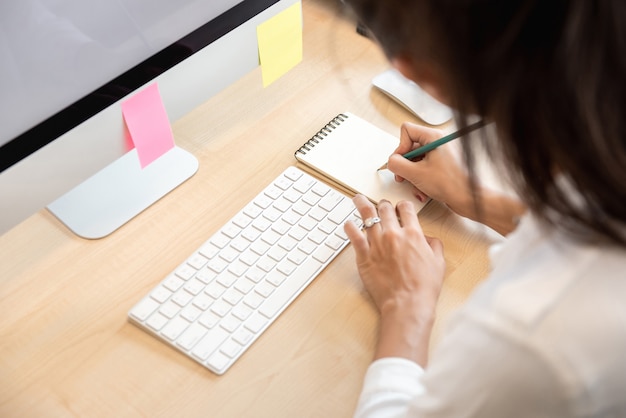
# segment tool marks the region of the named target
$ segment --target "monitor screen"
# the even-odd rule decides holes
[[[175,120],[259,64],[254,30],[258,24],[292,4],[295,0],[112,0],[4,0],[0,4],[0,88],[0,200],[4,225],[0,224],[0,233],[44,206],[125,151],[119,101],[152,80],[158,79],[170,121]],[[71,167],[80,151],[72,152],[78,143],[83,147],[93,145],[103,151],[101,162],[94,155],[75,170]],[[176,85],[181,75],[167,75],[174,71],[193,71],[198,78],[194,87]],[[196,60],[194,66],[205,65],[204,69],[185,69],[185,62],[201,54],[205,55],[203,61]],[[65,139],[79,133],[80,138]],[[63,146],[55,144],[60,139],[64,142]]]

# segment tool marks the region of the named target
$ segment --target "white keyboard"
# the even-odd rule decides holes
[[[217,374],[223,374],[251,345],[280,314],[333,259],[349,243],[342,226],[347,219],[360,220],[350,198],[295,167],[289,167],[186,260],[164,279],[129,311],[129,320]]]

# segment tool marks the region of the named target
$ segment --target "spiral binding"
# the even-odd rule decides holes
[[[317,144],[321,141],[327,136],[343,122],[347,120],[348,116],[344,114],[339,114],[328,123],[319,131],[311,138],[300,147],[294,154],[300,153],[305,155],[309,151]]]

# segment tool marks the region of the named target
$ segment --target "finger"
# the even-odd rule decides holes
[[[413,167],[417,164],[405,158],[399,154],[395,154],[389,157],[387,168],[392,172],[397,180],[399,179],[406,180],[409,178],[415,168]]]
[[[363,194],[358,194],[353,198],[353,202],[361,217],[364,220],[368,218],[377,216],[377,211],[375,207]]]
[[[408,201],[400,201],[396,207],[397,216],[400,220],[402,227],[411,228],[415,228],[421,231],[421,227],[418,220],[416,211],[414,206],[412,202]]]
[[[422,192],[419,188],[415,187],[414,188],[414,194],[417,199],[421,202],[426,202],[429,198],[429,196]]]
[[[353,199],[353,201],[362,218],[363,224],[363,231],[368,232],[367,234],[363,234],[368,243],[368,250],[370,241],[369,240],[373,238],[376,233],[371,231],[380,231],[381,226],[376,223],[368,227],[367,225],[369,220],[373,219],[379,216],[376,208],[364,195],[357,194]]]
[[[350,220],[344,224],[344,230],[349,239],[353,246],[358,261],[363,259],[366,257],[369,250],[369,244],[365,235],[361,230],[354,222]]]
[[[439,239],[432,237],[430,237],[426,236],[426,238],[427,242],[433,251],[433,253],[440,257],[443,257],[443,244]]]
[[[378,213],[381,220],[381,228],[384,229],[398,228],[399,224],[395,209],[389,200],[384,200],[384,199],[379,202],[378,207]]]
[[[414,137],[417,136],[412,134],[414,131],[414,126],[410,123],[406,122],[401,125],[400,134],[400,142],[397,149],[393,153],[403,154],[413,149],[414,147]]]
[[[442,130],[431,128],[408,122],[404,122],[401,127],[399,150],[403,150],[399,153],[405,153],[417,147],[425,145],[442,136]]]

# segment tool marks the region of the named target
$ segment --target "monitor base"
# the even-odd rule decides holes
[[[130,151],[47,206],[48,210],[78,236],[89,239],[100,239],[112,233],[193,175],[198,170],[198,160],[190,153],[178,147],[174,147],[143,169],[141,169],[136,149]]]

